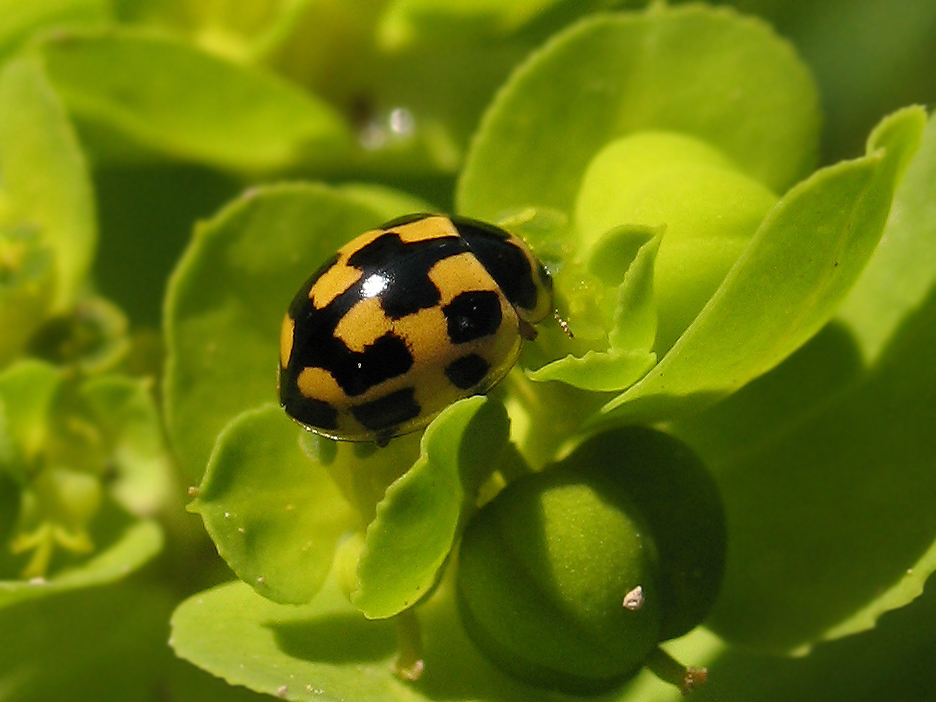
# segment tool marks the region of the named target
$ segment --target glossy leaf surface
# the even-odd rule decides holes
[[[300,430],[277,405],[268,405],[239,415],[222,431],[208,465],[204,479],[189,509],[200,514],[221,555],[240,578],[249,583],[262,595],[275,601],[294,604],[308,602],[320,588],[331,568],[334,552],[341,536],[356,525],[355,515],[321,465],[311,462],[299,445]]]

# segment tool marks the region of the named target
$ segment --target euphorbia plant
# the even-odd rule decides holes
[[[818,446],[842,404],[848,402],[857,426],[884,418],[864,411],[886,387],[887,357],[877,355],[895,329],[861,313],[863,301],[895,274],[890,262],[915,246],[920,231],[888,217],[894,204],[918,214],[932,147],[918,155],[900,192],[896,189],[920,144],[927,118],[920,107],[887,116],[871,133],[865,156],[814,171],[819,119],[813,80],[791,48],[760,23],[720,9],[654,7],[645,12],[595,16],[560,32],[515,71],[486,112],[459,177],[455,207],[463,214],[501,223],[524,237],[553,270],[558,304],[576,336],[571,341],[555,326],[528,347],[517,369],[493,394],[453,404],[419,436],[397,438],[384,449],[339,445],[302,432],[271,402],[279,322],[295,287],[340,244],[387,219],[433,207],[401,192],[360,185],[291,184],[255,189],[201,226],[169,286],[166,331],[171,353],[166,388],[170,431],[194,481],[208,465],[192,505],[241,583],[222,586],[184,602],[173,617],[173,644],[180,655],[232,682],[295,700],[324,695],[337,699],[524,698],[538,694],[529,685],[575,694],[604,691],[620,700],[637,693],[621,687],[645,663],[671,680],[687,673],[656,646],[705,622],[725,643],[788,652],[866,627],[883,611],[907,603],[907,591],[933,568],[929,560],[875,553],[891,567],[878,574],[862,571],[859,592],[844,602],[821,584],[805,599],[810,574],[793,566],[786,581],[771,563],[796,564],[798,550],[783,548],[781,533],[808,550],[807,531],[824,527],[823,519],[801,509],[838,481],[841,469],[821,453],[796,453],[796,446]],[[680,645],[692,665],[716,662],[720,648],[699,628]],[[794,469],[816,475],[815,491],[803,480],[772,509],[767,495],[776,475]],[[825,544],[839,571],[832,582],[856,573],[856,541]],[[892,302],[885,316],[900,321],[919,300],[918,291]],[[798,617],[770,604],[810,599]],[[861,511],[872,494],[855,490],[848,509]],[[841,358],[865,357],[838,381]],[[764,535],[774,552],[759,554],[751,533]]]
[[[695,698],[725,700],[929,700],[936,597],[920,590],[936,564],[934,315],[936,138],[921,109],[898,106],[932,102],[932,8],[918,1],[730,2],[765,19],[700,5],[595,15],[637,5],[616,0],[376,0],[362,4],[323,0],[0,0],[0,632],[0,700],[129,700],[371,699],[554,700],[581,694],[616,700],[679,699],[679,688],[708,679]],[[513,372],[492,392],[451,406],[424,434],[394,439],[386,448],[321,441],[286,420],[274,400],[279,323],[294,291],[340,244],[383,221],[414,211],[446,212],[492,221],[526,238],[554,275],[557,305],[575,339],[548,320]]]

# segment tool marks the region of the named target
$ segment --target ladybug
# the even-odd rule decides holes
[[[290,304],[281,329],[279,380],[280,403],[292,418],[314,432],[336,440],[373,441],[382,447],[393,437],[423,428],[443,409],[460,398],[488,392],[508,373],[518,358],[524,340],[536,337],[534,326],[553,311],[552,281],[547,271],[521,239],[496,226],[467,218],[415,213],[391,221],[345,244],[304,283]]]

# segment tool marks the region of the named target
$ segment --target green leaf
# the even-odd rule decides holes
[[[173,655],[171,650],[166,644],[164,628],[169,615],[162,619],[163,629],[159,642],[171,658],[167,673],[161,669],[158,689],[166,691],[168,698],[174,702],[204,702],[208,700],[219,702],[271,702],[269,697],[240,686],[233,687],[220,678],[214,676]],[[127,697],[115,699],[115,702],[124,702]]]
[[[313,3],[308,0],[259,0],[248,5],[236,0],[224,0],[208,3],[191,0],[133,0],[123,14],[145,21],[147,25],[171,26],[173,32],[189,36],[192,42],[213,53],[246,63],[257,63],[274,50],[296,29],[296,22],[306,14]]]
[[[269,405],[238,415],[220,434],[201,485],[190,509],[200,514],[220,554],[236,574],[265,597],[283,603],[307,603],[321,587],[331,567],[336,547],[344,534],[356,526],[356,516],[322,466],[310,461],[299,445],[300,428],[277,406]]]
[[[653,291],[655,257],[660,245],[662,230],[626,225],[611,230],[602,237],[588,262],[589,271],[599,279],[600,284],[616,292],[616,303],[611,311],[604,314],[611,328],[607,335],[610,346],[607,351],[588,350],[581,356],[570,354],[533,371],[527,371],[527,377],[536,382],[556,380],[580,389],[599,392],[624,390],[645,375],[656,362],[656,354],[651,351],[656,335],[657,322]],[[621,264],[626,261],[631,261],[627,267]],[[562,269],[560,277],[568,270]]]
[[[297,606],[276,604],[259,596],[242,582],[223,585],[196,595],[183,602],[172,615],[170,644],[177,654],[234,685],[243,685],[257,691],[291,700],[320,700],[324,702],[351,699],[361,702],[375,700],[414,699],[406,685],[393,677],[390,670],[396,646],[395,627],[389,622],[369,622],[350,605],[333,581],[311,604]]]
[[[529,206],[544,206],[571,214],[585,169],[602,146],[622,136],[644,130],[682,132],[708,142],[725,153],[742,171],[776,191],[782,191],[809,169],[815,157],[818,128],[817,92],[807,70],[788,45],[757,20],[739,17],[730,11],[699,6],[672,8],[657,3],[646,12],[609,15],[587,19],[559,34],[515,72],[486,114],[466,162],[457,190],[458,211],[495,221],[505,212]]]
[[[625,350],[650,349],[656,336],[657,314],[654,298],[654,264],[665,227],[650,227],[639,225],[624,224],[613,227],[600,236],[586,257],[584,267],[578,260],[557,264],[558,271],[554,276],[555,286],[564,290],[583,289],[589,291],[584,294],[570,294],[564,302],[569,314],[575,321],[574,338],[584,338]],[[569,339],[563,339],[561,348],[567,348]]]
[[[930,695],[932,683],[928,662],[932,660],[932,634],[936,616],[936,590],[929,589],[912,604],[881,619],[873,630],[834,641],[819,644],[806,656],[781,657],[748,651],[729,645],[701,627],[665,648],[676,658],[708,669],[708,678],[704,686],[692,695],[722,702],[742,702],[750,699],[754,690],[758,702],[828,702],[832,700],[848,700],[852,702],[876,702],[886,699],[924,702]],[[686,699],[679,691],[644,671],[620,698],[620,702],[679,702]]]
[[[709,664],[710,677],[704,693],[715,699],[729,701],[749,699],[749,690],[757,689],[757,700],[765,702],[826,702],[831,699],[870,702],[886,699],[925,701],[930,695],[932,683],[927,663],[932,657],[932,633],[936,615],[936,594],[929,588],[917,602],[880,620],[875,629],[859,635],[817,645],[808,656],[788,658],[758,655],[735,647],[728,648]]]
[[[653,349],[664,354],[693,321],[746,248],[768,211],[776,204],[778,196],[739,170],[725,155],[708,144],[681,134],[646,130],[611,142],[592,159],[585,173],[575,205],[575,227],[579,240],[578,257],[604,255],[605,251],[590,251],[597,243],[600,250],[605,231],[622,224],[664,228],[653,268],[657,331]]]
[[[22,604],[0,612],[0,629],[11,634],[0,639],[0,698],[21,702],[46,702],[53,699],[74,702],[119,702],[167,699],[177,702],[260,702],[261,696],[243,688],[235,689],[174,656],[166,644],[168,619],[176,602],[173,592],[156,587],[150,582],[118,585],[60,594],[56,597]]]
[[[876,359],[907,313],[921,305],[933,286],[936,274],[936,248],[932,245],[936,234],[936,117],[930,117],[920,147],[896,193],[891,213],[880,245],[857,283],[839,309],[836,318],[846,324],[869,361]]]
[[[232,170],[259,171],[279,169],[302,162],[329,163],[348,149],[348,131],[332,107],[268,73],[222,60],[169,37],[123,29],[101,33],[79,33],[49,38],[40,46],[50,78],[69,108],[93,136],[115,142],[116,157],[134,155],[127,145],[178,159],[200,161]]]
[[[898,192],[885,237],[844,308],[843,322],[828,327],[786,362],[719,405],[674,426],[679,434],[703,454],[718,476],[732,524],[728,578],[713,624],[728,639],[759,648],[788,649],[870,628],[888,610],[904,606],[919,594],[927,577],[936,567],[936,528],[928,501],[935,487],[928,467],[936,458],[936,448],[931,439],[934,366],[930,352],[934,310],[934,271],[928,245],[936,222],[931,200],[923,196],[933,185],[926,176],[933,162],[931,121],[923,145]],[[870,291],[895,291],[883,301],[870,303]],[[822,563],[824,577],[818,580],[810,564]],[[856,302],[869,299],[869,309],[859,314]],[[770,613],[756,605],[768,597]],[[771,552],[769,566],[762,558]]]
[[[163,535],[161,527],[154,521],[133,519],[114,504],[108,501],[90,524],[90,537],[96,548],[94,555],[55,572],[51,577],[28,580],[0,580],[0,609],[15,603],[77,589],[95,586],[115,581],[125,577],[148,561],[162,549]],[[9,569],[9,556],[0,553],[0,573],[6,574]]]
[[[30,3],[19,0],[0,0],[0,17],[4,18],[0,26],[0,59],[4,59],[26,41],[32,33],[41,28],[62,25],[90,24],[110,18],[111,3],[106,0],[34,0]]]
[[[225,424],[244,410],[254,408],[276,399],[276,373],[280,328],[287,306],[301,283],[341,244],[388,219],[409,212],[430,210],[426,204],[384,188],[357,186],[346,189],[314,184],[271,186],[251,191],[200,226],[174,273],[167,291],[165,322],[168,356],[164,390],[168,429],[185,473],[196,482],[203,471],[216,436]],[[373,195],[373,202],[363,200],[368,192]]]
[[[869,260],[883,232],[901,166],[917,148],[924,119],[921,109],[909,108],[886,118],[870,138],[868,156],[822,169],[786,194],[762,224],[756,236],[714,296],[682,337],[646,377],[603,407],[604,418],[650,421],[693,409],[729,394],[776,365],[808,339],[831,318]],[[885,151],[877,141],[882,138],[890,147]]]
[[[93,259],[97,235],[93,192],[86,164],[73,130],[59,101],[49,84],[39,63],[35,59],[23,58],[8,63],[0,76],[0,166],[3,176],[0,186],[0,224],[14,224],[36,232],[39,240],[52,251],[56,275],[53,289],[48,294],[54,310],[62,311],[74,303]]]
[[[923,306],[903,322],[873,368],[861,374],[858,350],[843,331],[825,332],[782,365],[714,408],[676,426],[678,435],[698,450],[714,473],[724,498],[729,526],[729,555],[724,586],[709,625],[732,643],[763,650],[790,650],[871,627],[883,612],[901,606],[918,596],[928,575],[936,568],[936,519],[931,498],[936,492],[936,445],[931,428],[936,418],[936,370],[931,351],[936,339],[936,298],[931,291]]]
[[[613,349],[635,350],[648,350],[652,348],[657,332],[657,316],[654,301],[654,265],[663,233],[661,228],[654,230],[643,229],[645,239],[638,250],[619,285],[617,304],[614,312],[613,325],[609,334],[609,340]],[[616,237],[605,235],[593,251],[589,264],[591,271],[601,276],[601,268],[607,268],[610,262],[623,259],[617,257],[620,244]],[[629,238],[633,237],[634,232],[642,227],[623,227],[629,231]],[[614,285],[605,276],[604,283]]]
[[[109,485],[110,492],[126,509],[136,514],[152,514],[163,507],[172,488],[171,463],[163,437],[161,419],[152,395],[152,381],[113,375],[94,376],[81,385],[80,393],[102,435],[111,467],[116,473]]]
[[[468,640],[457,615],[451,583],[447,581],[419,611],[424,645],[424,673],[417,682],[403,682],[391,672],[397,647],[397,628],[388,620],[368,620],[351,606],[332,579],[311,604],[299,606],[279,605],[259,596],[243,583],[226,584],[191,597],[178,606],[172,617],[171,644],[177,655],[234,684],[288,700],[378,702],[415,702],[444,699],[471,701],[527,702],[543,698],[543,692],[510,679],[487,662]]]
[[[481,478],[491,473],[507,440],[509,424],[503,405],[477,395],[456,403],[445,410],[429,425],[421,440],[421,456],[406,473],[388,488],[384,499],[377,505],[376,516],[367,529],[364,547],[358,566],[358,589],[352,594],[352,602],[369,618],[391,617],[412,606],[432,588],[456,540],[466,510],[473,508]]]
[[[549,364],[535,371],[531,371],[527,374],[530,379],[537,382],[556,380],[580,389],[598,392],[622,390],[630,386],[646,374],[656,363],[656,354],[646,351],[628,351],[611,348],[608,352],[597,352],[590,350],[580,357],[570,355]]]
[[[54,699],[82,702],[114,702],[157,699],[166,682],[166,672],[173,664],[171,653],[165,645],[167,616],[171,610],[168,595],[152,587],[126,587],[118,586],[73,592],[0,610],[0,629],[7,633],[0,641],[0,698],[21,702],[43,702]]]
[[[448,23],[471,27],[481,25],[495,32],[506,32],[513,31],[562,2],[562,0],[523,0],[507,3],[490,0],[456,0],[441,4],[432,0],[394,0],[383,15],[379,31],[379,38],[384,45],[395,48],[406,45],[418,34],[431,32]]]

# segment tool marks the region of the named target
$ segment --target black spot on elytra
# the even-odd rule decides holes
[[[376,274],[384,279],[384,285],[380,287],[379,296],[383,310],[393,320],[438,305],[442,294],[428,277],[429,270],[440,260],[467,250],[465,243],[456,236],[444,237],[421,241],[404,243],[396,232],[390,231],[377,238],[348,258],[348,264],[363,271],[362,281]]]
[[[380,300],[385,313],[391,318],[398,318],[438,304],[441,295],[428,277],[428,272],[439,260],[468,250],[465,244],[457,235],[406,243],[394,232],[386,232],[351,255],[346,264],[360,269],[362,273],[359,280],[321,309],[316,309],[308,299],[309,292],[323,273],[338,260],[334,256],[309,278],[293,299],[288,312],[295,323],[293,350],[281,383],[281,402],[289,414],[302,421],[301,394],[295,386],[298,375],[306,367],[317,367],[328,371],[348,396],[356,396],[385,381],[404,374],[412,367],[413,359],[403,339],[389,333],[374,340],[357,340],[366,344],[362,352],[351,351],[344,340],[334,337],[337,325],[353,306],[369,295],[364,285],[375,276],[383,278],[384,283],[375,294]]]
[[[325,401],[308,398],[302,395],[295,382],[281,382],[280,389],[281,404],[286,410],[289,415],[304,424],[327,430],[333,430],[337,428],[338,411],[334,407]]]
[[[389,262],[394,260],[401,256],[408,245],[403,242],[396,232],[386,232],[353,253],[347,260],[347,265],[360,269],[366,274],[373,271],[379,271],[386,267]]]
[[[415,400],[413,388],[404,388],[372,401],[351,408],[352,413],[356,420],[369,430],[378,432],[392,428],[416,417],[420,414],[420,406]]]
[[[465,343],[495,333],[501,324],[502,318],[499,296],[495,291],[467,291],[459,294],[447,305],[442,310],[447,322],[448,336],[453,343]]]
[[[509,233],[490,224],[464,218],[453,218],[453,223],[471,251],[500,287],[507,299],[514,307],[533,310],[536,306],[538,291],[533,277],[534,273],[529,258],[521,248],[509,240]],[[537,271],[537,276],[549,275],[540,265],[541,270]]]
[[[413,366],[413,358],[403,339],[391,333],[387,333],[379,338],[359,352],[348,351],[343,355],[340,363],[335,364],[332,372],[344,392],[350,396],[357,396],[384,381],[404,374]]]
[[[408,276],[406,281],[393,280],[381,297],[381,307],[390,319],[398,319],[421,310],[436,306],[441,301],[441,293],[435,285],[428,277]],[[402,276],[396,275],[397,279]]]
[[[490,364],[478,354],[469,354],[455,360],[445,368],[445,375],[453,385],[462,390],[467,390],[475,386],[485,378],[490,368]]]

